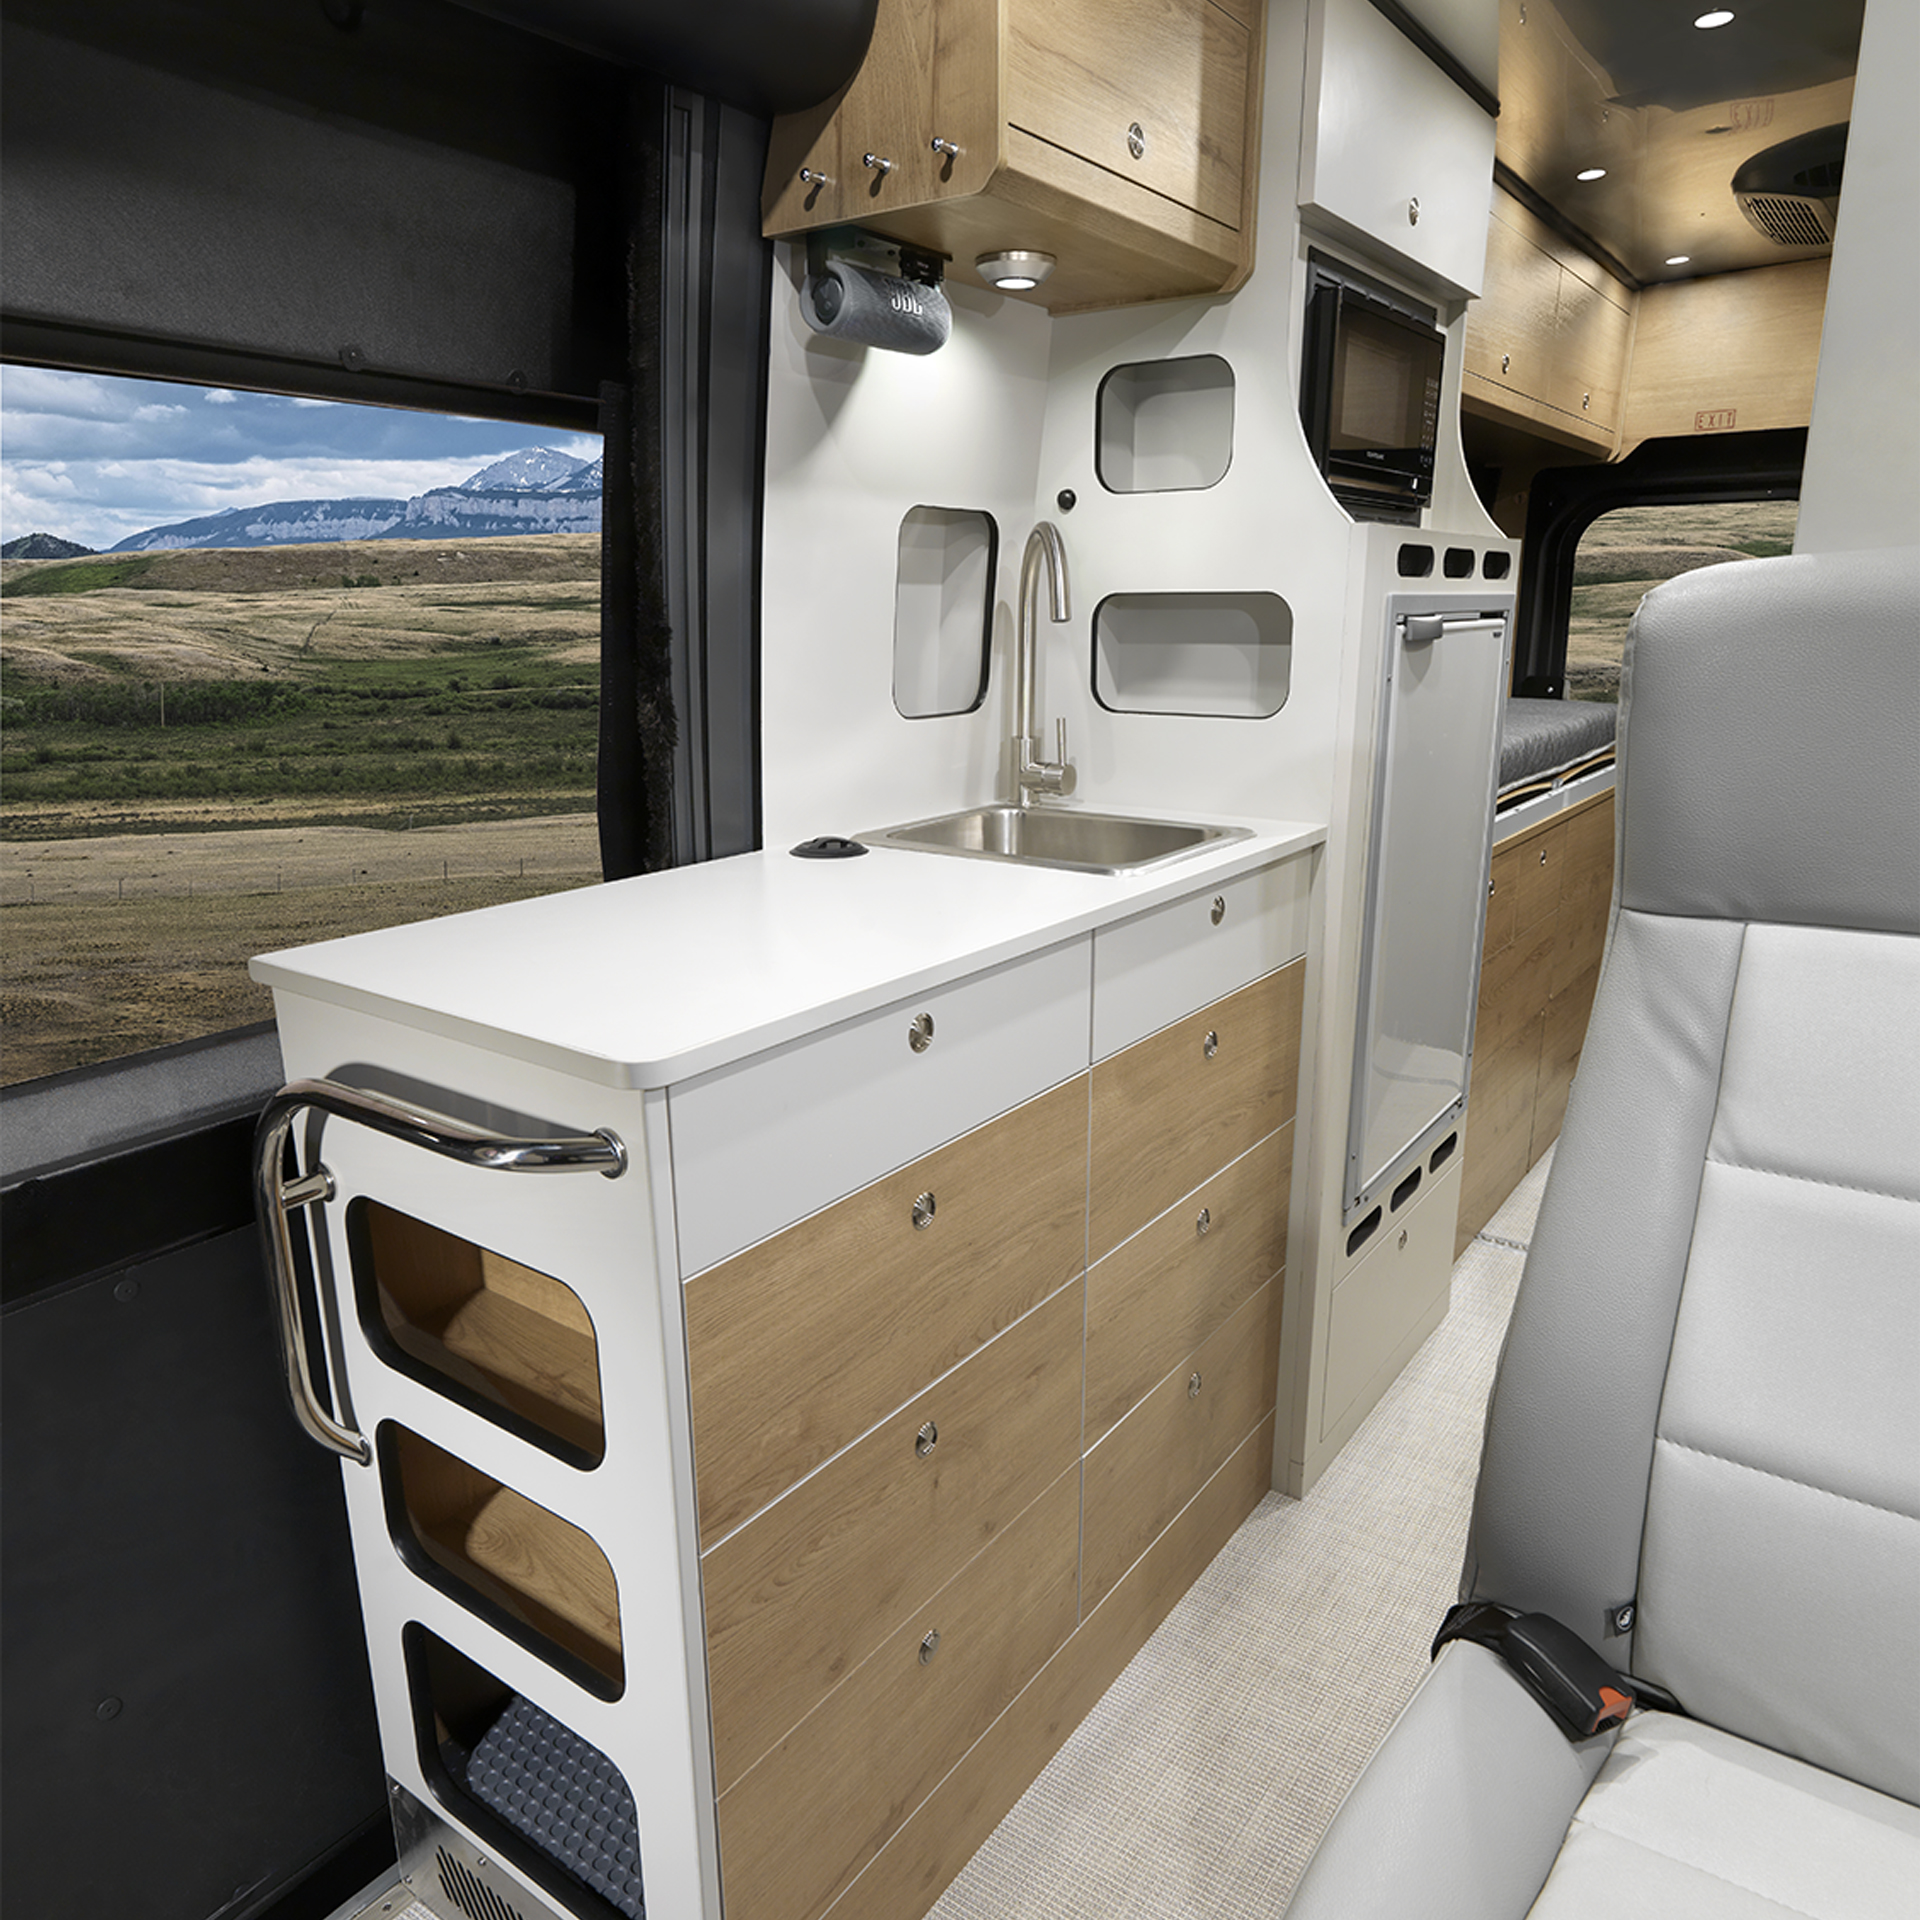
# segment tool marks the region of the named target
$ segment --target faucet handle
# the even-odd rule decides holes
[[[1056,721],[1056,761],[1064,767],[1067,759],[1066,736],[1066,725],[1064,716],[1057,716]]]

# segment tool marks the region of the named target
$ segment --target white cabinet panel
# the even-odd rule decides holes
[[[1367,0],[1315,0],[1310,17],[1299,192],[1301,207],[1333,233],[1347,230],[1389,250],[1428,282],[1456,295],[1478,296],[1484,271],[1495,122]]]
[[[681,1275],[690,1276],[1086,1068],[1089,1027],[1090,939],[1083,937],[877,1011],[670,1089],[669,1106]],[[913,1028],[923,1018],[932,1023],[927,1045],[915,1048]]]

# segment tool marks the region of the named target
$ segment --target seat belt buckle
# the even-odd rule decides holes
[[[1451,1607],[1430,1650],[1434,1657],[1451,1640],[1468,1640],[1495,1652],[1571,1740],[1579,1741],[1624,1722],[1636,1703],[1636,1686],[1562,1623],[1542,1613],[1525,1613],[1490,1602],[1467,1602]]]

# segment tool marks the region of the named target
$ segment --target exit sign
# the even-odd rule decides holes
[[[1736,426],[1737,410],[1732,408],[1696,412],[1695,431],[1727,430]]]

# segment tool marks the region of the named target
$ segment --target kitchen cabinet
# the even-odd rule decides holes
[[[1558,1136],[1597,985],[1612,891],[1615,799],[1610,791],[1496,844],[1492,858],[1456,1243],[1456,1258]]]
[[[1496,189],[1489,227],[1484,295],[1469,308],[1463,365],[1463,402],[1473,411],[1521,420],[1571,444],[1614,448],[1619,438],[1634,321],[1633,296],[1601,267],[1528,212],[1504,190]]]
[[[540,1851],[473,1798],[459,1771],[475,1703],[528,1700],[623,1776],[638,1809],[649,1907],[714,1920],[916,1920],[1270,1485],[1306,934],[1306,860],[1270,859],[1128,912],[1125,894],[1093,925],[676,1076],[630,1088],[597,1056],[565,1070],[518,1037],[276,987],[289,1069],[318,1075],[358,1060],[435,1111],[588,1119],[619,1134],[631,1157],[617,1179],[513,1180],[329,1121],[318,1142],[336,1187],[319,1218],[339,1403],[372,1439],[372,1465],[344,1467],[389,1769],[404,1794],[481,1841],[501,1898],[542,1883]]]
[[[1062,313],[1238,286],[1251,268],[1264,7],[1243,0],[882,0],[868,57],[847,87],[820,107],[775,121],[763,195],[763,230],[775,237],[852,224],[948,257],[953,272],[971,279],[978,256],[1014,248],[1052,253],[1059,264],[1037,290],[1011,294]]]

